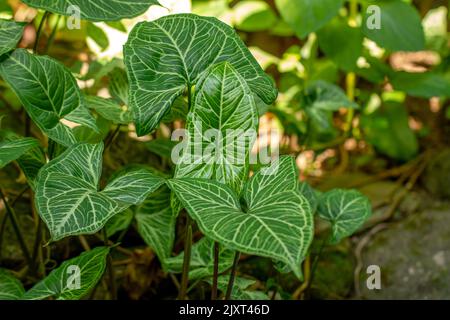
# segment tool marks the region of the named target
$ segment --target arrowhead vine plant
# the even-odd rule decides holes
[[[24,108],[27,118],[25,136],[6,129],[1,130],[0,168],[14,164],[28,183],[23,193],[30,194],[35,230],[32,247],[14,208],[14,197],[6,192],[7,185],[2,185],[1,194],[8,222],[12,226],[23,256],[25,268],[0,268],[0,299],[92,299],[98,291],[107,288],[109,298],[116,299],[120,291],[117,264],[118,256],[129,253],[127,243],[140,241],[156,255],[161,269],[168,279],[174,279],[178,300],[192,297],[197,286],[205,286],[212,299],[268,299],[268,290],[260,286],[255,290],[255,280],[238,275],[240,261],[249,257],[267,259],[280,274],[292,273],[299,282],[306,281],[305,266],[311,255],[315,232],[314,221],[322,218],[331,226],[322,238],[325,245],[335,244],[357,231],[371,214],[369,200],[356,190],[336,189],[322,193],[300,180],[295,158],[272,149],[264,155],[254,156],[262,107],[273,104],[278,96],[275,82],[261,67],[234,29],[215,18],[189,14],[173,14],[151,21],[139,22],[133,27],[123,48],[123,60],[104,72],[109,78],[109,98],[84,88],[76,72],[45,53],[37,35],[35,51],[17,47],[27,24],[10,20],[0,20],[0,78]],[[78,7],[82,23],[109,22],[136,17],[158,2],[154,0],[139,1],[73,0],[71,4]],[[130,130],[150,141],[140,143],[156,150],[165,163],[170,162],[170,171],[143,163],[133,163],[107,171],[104,167],[112,148]],[[340,107],[357,108],[355,103],[330,84],[318,82],[308,88],[303,98],[310,118]],[[68,15],[68,1],[38,0],[22,0],[29,6],[46,13],[41,20]],[[167,140],[162,144],[162,127],[176,131],[175,122],[184,125],[183,140],[177,144]],[[51,252],[56,244],[64,244],[70,254]],[[299,28],[296,32],[303,37],[312,30]],[[292,18],[288,10],[281,12],[289,23]],[[331,1],[333,6],[340,7],[342,1]],[[324,16],[320,23],[324,24],[331,18]],[[134,238],[130,240],[125,236],[132,233]]]

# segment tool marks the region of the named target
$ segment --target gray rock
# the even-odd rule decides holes
[[[426,210],[420,213],[413,214],[403,220],[392,225],[375,235],[363,254],[363,267],[360,279],[361,298],[368,299],[450,299],[450,209],[447,203],[446,208]],[[368,290],[366,283],[367,277],[366,270],[369,265],[378,265],[381,270],[381,290]]]

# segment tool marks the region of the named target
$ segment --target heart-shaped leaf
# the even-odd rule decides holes
[[[110,219],[108,221],[106,225],[105,225],[107,236],[110,237],[117,233],[117,232],[125,230],[129,227],[132,221],[134,216],[134,211],[130,208],[129,208],[124,211],[115,215]]]
[[[193,280],[200,279],[212,276],[214,272],[214,241],[206,237],[204,237],[192,246],[191,251],[190,264],[189,279]],[[219,245],[219,259],[218,270],[219,274],[224,272],[232,267],[235,252]],[[169,272],[180,273],[182,272],[184,257],[184,252],[183,252],[177,256],[167,259],[167,268]]]
[[[323,26],[336,15],[343,4],[343,0],[276,0],[275,3],[283,18],[295,32],[299,38],[303,38],[312,32],[316,31]]]
[[[73,75],[60,63],[46,56],[36,56],[23,49],[17,49],[0,60],[0,74],[12,89],[18,97],[29,115],[36,125],[52,139],[65,146],[69,146],[77,142],[71,129],[60,121],[64,119],[87,125],[95,128],[95,121],[85,108],[84,103],[79,88]]]
[[[227,60],[246,81],[252,92],[269,104],[275,100],[277,93],[272,80],[268,77],[232,28],[215,18],[203,17],[192,14],[177,14],[163,17],[151,22],[143,22],[134,27],[124,48],[124,58],[130,82],[129,104],[135,115],[137,135],[141,136],[151,132],[169,110],[176,98],[185,92],[186,88],[197,84],[202,72],[213,65]]]
[[[153,194],[152,194],[140,205],[136,209],[136,219],[139,233],[150,248],[154,250],[163,266],[165,267],[166,259],[170,257],[175,239],[175,233],[176,217],[173,213],[170,206],[170,190],[164,185]]]
[[[249,155],[257,134],[258,122],[258,114],[252,93],[244,80],[228,62],[223,62],[211,68],[211,69],[197,86],[193,110],[188,114],[187,125],[188,136],[185,151],[176,167],[175,178],[187,177],[207,179],[211,178],[228,185],[239,195],[248,176]]]
[[[297,191],[297,173],[294,160],[290,157],[283,157],[269,168],[265,168],[256,173],[249,182],[244,191],[245,208],[242,208],[237,194],[226,185],[210,180],[190,178],[175,179],[168,181],[170,187],[175,193],[191,216],[198,224],[201,231],[207,236],[231,249],[266,257],[286,263],[293,270],[297,277],[301,278],[301,263],[305,256],[313,236],[313,217],[308,201]]]
[[[49,228],[53,242],[69,235],[88,234],[94,233],[101,229],[111,217],[131,206],[141,203],[149,194],[157,189],[164,183],[164,179],[157,176],[145,168],[135,168],[120,172],[102,191],[98,191],[99,180],[101,176],[103,144],[76,144],[41,169],[37,178],[35,204],[41,217]]]
[[[342,239],[353,234],[366,220],[371,214],[371,205],[369,200],[359,192],[355,190],[334,189],[321,195],[319,202],[318,212],[320,217],[328,221],[332,224],[332,237],[330,241],[332,243],[337,243]]]
[[[0,268],[0,300],[16,300],[21,299],[25,291],[21,282],[17,279],[8,271]]]
[[[79,256],[65,261],[56,269],[52,271],[49,275],[25,293],[22,299],[27,300],[40,300],[52,297],[58,300],[79,300],[88,294],[94,287],[101,278],[105,270],[106,264],[106,258],[110,249],[107,247],[98,247],[94,249],[83,253]]]
[[[17,43],[21,40],[26,23],[20,23],[15,21],[9,20],[0,19],[0,56],[6,53],[15,49],[17,45]]]
[[[22,0],[23,2],[32,7],[45,10],[63,15],[70,16],[76,13],[74,7],[78,8],[82,19],[93,21],[115,21],[127,18],[132,18],[144,13],[152,5],[159,5],[158,0],[73,0],[69,1],[57,0]]]

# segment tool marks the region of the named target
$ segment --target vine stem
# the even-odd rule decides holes
[[[17,217],[13,208],[9,205],[8,201],[7,201],[2,189],[0,189],[0,195],[4,203],[7,212],[11,221],[12,225],[17,237],[18,241],[24,256],[30,269],[34,274],[35,270],[35,266],[34,262],[31,257],[30,253],[24,239],[23,234],[18,223]]]
[[[52,30],[52,31],[48,40],[45,48],[44,53],[47,54],[53,42],[57,32],[60,21],[62,16],[60,15],[58,15],[55,25]]]
[[[231,296],[232,290],[233,288],[236,275],[237,267],[240,257],[240,252],[237,251],[235,254],[233,263],[230,275],[229,282],[227,288],[226,294],[225,296],[225,300],[229,300]]]
[[[33,48],[33,53],[37,54],[38,44],[39,46],[39,41],[43,26],[45,22],[50,14],[50,12],[46,11],[45,12],[40,22],[37,30],[35,42]]]
[[[116,128],[107,138],[105,142],[105,146],[104,148],[105,150],[108,149],[108,148],[114,140],[118,134],[121,128],[121,124],[118,124]]]
[[[178,299],[181,300],[185,300],[188,286],[189,271],[191,254],[192,240],[192,224],[191,219],[187,213],[186,215],[187,219],[186,220],[186,229],[185,238],[184,255],[182,277],[181,281],[179,294]]]
[[[216,300],[217,298],[218,279],[219,265],[219,244],[218,242],[214,242],[214,261],[213,280],[211,296],[211,300]]]
[[[180,300],[185,300],[188,288],[188,284],[190,263],[191,256],[192,238],[192,224],[191,219],[188,213],[186,211],[186,227],[184,249],[184,256],[183,263],[182,276],[178,298]],[[187,87],[188,110],[191,110],[192,104],[192,87],[188,82]]]
[[[117,290],[116,285],[115,276],[111,254],[110,252],[107,257],[107,263],[108,275],[109,283],[112,299],[113,300],[117,300]],[[109,247],[109,240],[107,234],[106,228],[103,228],[104,245]]]
[[[356,75],[354,72],[349,72],[346,77],[346,84],[347,96],[349,100],[353,102],[355,99]],[[350,0],[349,15],[348,23],[352,27],[356,27],[357,25],[358,4],[357,0]],[[349,133],[352,128],[352,124],[354,116],[354,109],[352,108],[348,110],[348,111],[344,128],[344,133]]]

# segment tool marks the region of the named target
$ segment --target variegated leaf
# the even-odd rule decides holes
[[[16,160],[33,148],[39,146],[39,142],[33,138],[19,138],[12,140],[8,140],[0,142],[0,168],[2,168],[12,161]]]
[[[0,56],[6,53],[15,49],[17,45],[17,43],[21,40],[26,23],[22,23],[11,20],[0,19]]]
[[[21,282],[16,278],[8,271],[0,268],[0,300],[16,300],[21,299],[25,291]]]
[[[41,217],[49,228],[53,242],[69,235],[88,234],[94,233],[101,229],[111,217],[133,205],[141,203],[147,195],[159,188],[164,182],[163,178],[157,176],[147,169],[139,168],[125,170],[118,174],[102,191],[98,191],[102,165],[103,143],[95,145],[91,144],[77,144],[67,150],[61,155],[42,168],[37,178],[35,204]]]
[[[156,0],[22,0],[23,2],[32,7],[45,10],[63,15],[70,16],[76,14],[78,9],[82,19],[93,21],[117,21],[126,18],[132,18],[144,13],[152,5],[157,5],[160,3]]]
[[[107,247],[98,247],[94,249],[83,253],[79,256],[65,261],[56,269],[52,271],[49,275],[24,294],[23,300],[41,300],[49,298],[54,298],[58,300],[79,300],[88,294],[94,287],[101,278],[105,270],[106,264],[106,258],[110,249]]]
[[[263,71],[249,51],[232,28],[216,19],[209,17],[202,17],[192,14],[176,14],[163,17],[157,20],[149,22],[143,22],[134,27],[124,48],[124,56],[130,83],[129,104],[135,115],[136,131],[139,136],[145,135],[153,130],[168,111],[176,98],[184,93],[187,87],[196,85],[203,72],[213,65],[227,60],[246,81],[254,94],[258,95],[267,103],[273,102],[277,95],[273,82]]]
[[[234,250],[271,258],[285,263],[293,270],[297,277],[301,278],[301,263],[305,256],[313,237],[313,216],[308,201],[297,192],[297,176],[294,160],[289,157],[282,157],[277,165],[264,173],[272,173],[273,176],[262,177],[263,172],[256,173],[249,182],[243,197],[247,203],[242,207],[237,194],[226,185],[210,180],[190,178],[175,179],[168,181],[169,185],[191,216],[197,223],[201,231],[207,236]],[[254,187],[259,183],[264,186],[260,189]]]
[[[319,199],[318,213],[320,217],[328,221],[332,224],[332,234],[331,243],[338,243],[343,238],[352,235],[366,220],[371,214],[371,204],[367,197],[366,197],[356,190],[335,189],[323,194]]]
[[[246,82],[229,62],[223,62],[212,67],[210,71],[200,80],[196,90],[194,106],[187,119],[188,141],[183,154],[176,168],[175,177],[179,178],[184,177],[214,179],[231,187],[239,195],[248,176],[249,155],[257,134],[258,122],[258,114],[252,93]]]

